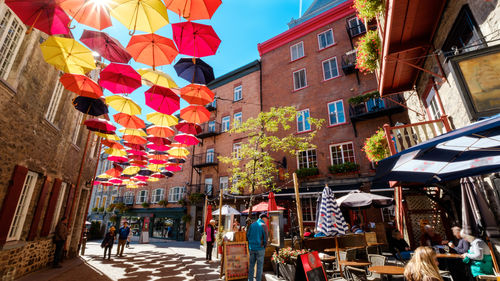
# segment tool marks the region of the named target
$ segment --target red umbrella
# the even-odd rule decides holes
[[[132,149],[129,149],[125,151],[128,152],[126,153],[133,155],[138,155],[145,156],[148,154],[145,151]]]
[[[100,85],[105,88],[116,94],[123,93],[131,93],[142,85],[141,77],[131,66],[123,64],[111,63],[105,68],[101,71],[99,82]]]
[[[205,220],[205,233],[207,227],[210,222],[210,219],[211,221],[213,217],[212,216],[212,207],[211,205],[207,205],[206,215]]]
[[[114,184],[118,184],[118,185],[122,183],[123,181],[120,179],[112,179],[107,182],[109,182]]]
[[[175,125],[175,127],[179,132],[183,132],[183,133],[196,135],[200,133],[201,133],[202,129],[201,126],[195,123],[191,123],[184,121],[182,121]]]
[[[173,172],[176,172],[182,170],[182,166],[178,164],[170,164],[165,166],[165,170]]]
[[[209,121],[210,117],[210,112],[203,106],[201,106],[191,105],[181,110],[180,115],[181,118],[188,122],[195,123],[203,123]]]
[[[158,151],[166,151],[170,149],[171,148],[167,145],[160,145],[153,143],[149,143],[148,142],[147,147],[150,149]]]
[[[112,186],[113,184],[109,182],[101,182],[101,185],[104,186]]]
[[[104,95],[103,94],[101,87],[90,78],[84,75],[64,73],[59,79],[62,84],[66,89],[75,93],[78,95],[82,96],[97,99]]]
[[[130,164],[133,166],[146,167],[147,163],[147,161],[133,160],[134,161],[130,161]]]
[[[130,115],[125,113],[118,113],[114,115],[113,116],[114,120],[119,124],[125,127],[126,128],[134,129],[138,129],[145,128],[145,124],[143,120],[138,117],[134,115]]]
[[[214,97],[215,95],[210,89],[203,85],[194,84],[190,84],[181,89],[181,91],[180,96],[186,101],[191,104],[198,105],[205,105],[209,103],[214,101]]]
[[[149,89],[145,92],[146,104],[147,105],[156,111],[166,114],[171,114],[179,110],[180,106],[180,97],[171,90],[167,88],[155,85]]]
[[[106,59],[112,62],[124,63],[128,63],[131,59],[131,55],[124,48],[119,41],[104,32],[92,31],[85,29],[80,39],[80,41],[86,45],[91,49],[97,52],[101,56]]]
[[[118,156],[110,156],[106,159],[113,162],[116,162],[121,163],[128,162],[128,159],[126,157]]]
[[[268,211],[268,202],[262,202],[252,207],[252,212],[264,212]],[[277,210],[285,210],[285,208],[278,206],[277,205]],[[242,213],[248,213],[249,211],[249,209],[247,209],[241,212]]]
[[[157,137],[162,137],[164,138],[174,136],[175,134],[174,130],[169,127],[163,126],[157,126],[155,125],[148,128],[147,129],[147,133],[151,135],[153,135]]]
[[[137,175],[139,176],[135,176],[134,178],[140,181],[145,181],[149,179],[149,176],[145,176]]]
[[[146,144],[147,142],[148,141],[144,138],[139,136],[131,135],[123,135],[123,140],[131,143],[138,144]]]
[[[156,66],[171,64],[174,59],[178,55],[178,51],[174,43],[171,39],[160,36],[152,33],[152,34],[138,35],[132,36],[127,46],[127,50],[133,57],[135,61],[152,66],[154,71]]]
[[[150,134],[147,138],[147,140],[157,145],[170,145],[171,143],[171,142],[168,138],[158,137],[151,135]]]
[[[210,19],[213,15],[222,2],[221,0],[166,0],[165,4],[168,9],[181,16],[188,20],[195,20]]]
[[[124,148],[123,145],[115,141],[103,139],[101,139],[101,144],[102,144],[109,147],[109,148],[122,149]]]
[[[150,176],[152,177],[157,178],[161,178],[159,179],[164,178],[166,177],[166,176],[160,173],[155,173]]]
[[[154,160],[150,160],[149,163],[154,164],[165,164],[168,162],[165,160],[158,160],[152,159]]]
[[[113,134],[116,129],[116,127],[109,121],[105,119],[99,118],[95,118],[93,119],[89,119],[84,121],[84,124],[87,128],[88,129],[92,131],[95,131],[106,134]]]
[[[139,155],[130,155],[129,154],[128,159],[135,161],[146,161],[149,159],[145,156]]]
[[[104,172],[106,173],[106,174],[111,176],[114,177],[119,177],[121,174],[123,170],[124,169],[117,165],[114,165],[116,166]]]
[[[200,144],[200,139],[191,134],[179,134],[174,137],[174,140],[180,143],[188,145],[197,145],[199,142]]]
[[[59,34],[68,34],[69,30],[68,26],[70,19],[60,6],[54,0],[39,0],[35,1],[31,0],[6,0],[5,3],[23,22],[30,27],[27,33],[30,33],[33,27],[34,27],[50,35]]]
[[[140,144],[137,144],[128,142],[124,142],[123,145],[132,149],[139,150],[145,150],[144,146]]]
[[[207,25],[190,22],[183,22],[172,24],[173,38],[181,54],[197,57],[201,57],[213,55],[216,53],[221,41],[211,26]]]
[[[112,25],[111,19],[109,13],[109,6],[100,2],[102,1],[90,0],[56,0],[64,10],[78,22],[94,28],[100,30],[104,29]]]
[[[276,203],[274,193],[271,191],[268,196],[268,208],[267,212],[276,211],[278,210],[278,207]]]

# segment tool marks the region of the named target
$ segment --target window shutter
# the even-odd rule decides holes
[[[4,200],[0,214],[0,225],[3,225],[0,229],[0,244],[4,244],[6,241],[11,223],[20,197],[26,176],[28,172],[27,168],[22,166],[16,165]]]
[[[51,179],[48,177],[46,177],[37,203],[35,212],[30,229],[27,239],[29,241],[34,240],[38,233],[38,229],[40,222],[41,217],[44,207],[45,202],[50,192],[50,185]]]
[[[47,236],[50,232],[50,230],[55,211],[57,204],[57,200],[58,200],[61,187],[62,181],[61,179],[55,179],[49,201],[42,228],[42,230],[40,236],[43,237]]]
[[[73,199],[75,195],[75,185],[71,185],[66,202],[66,206],[65,210],[64,215],[68,220],[68,226],[71,225],[71,220],[70,216],[72,212],[73,204]]]

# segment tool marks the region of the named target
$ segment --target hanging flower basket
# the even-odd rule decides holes
[[[362,149],[365,153],[368,159],[373,162],[377,162],[382,160],[390,156],[389,146],[388,145],[384,130],[381,127],[376,133],[369,138],[367,138]]]
[[[353,6],[356,10],[359,16],[359,17],[363,18],[367,21],[369,21],[375,17],[377,16],[377,14],[382,12],[384,8],[382,0],[354,0],[354,4]]]
[[[373,72],[377,69],[380,52],[380,39],[377,32],[378,31],[370,30],[358,41],[357,50],[356,64],[356,68],[363,72]]]

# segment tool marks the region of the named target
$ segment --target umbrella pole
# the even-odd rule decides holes
[[[486,241],[490,250],[492,258],[492,263],[493,261],[494,268],[497,273],[500,272],[499,266],[497,261],[496,258],[494,250],[492,246],[492,244],[489,238],[490,237],[486,237]]]
[[[220,188],[220,192],[219,205],[219,217],[218,230],[218,234],[221,233],[221,229],[222,213],[222,206],[223,194],[223,190],[224,189]],[[218,255],[219,250],[218,252],[217,250],[217,258],[219,254]]]
[[[299,225],[300,237],[300,246],[302,249],[302,240],[304,236],[303,224],[303,220],[301,204],[299,193],[299,186],[298,179],[296,173],[293,173],[293,177],[295,193],[296,202],[298,221]]]
[[[27,35],[31,33],[40,16],[43,10],[41,8],[37,15],[33,23],[25,33]]]
[[[341,277],[345,277],[343,275],[342,267],[339,262],[340,261],[339,254],[338,239],[338,235],[335,235],[335,243],[336,255],[336,259],[338,266],[338,267],[340,271]]]

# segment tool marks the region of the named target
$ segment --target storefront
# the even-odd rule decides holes
[[[121,217],[120,222],[126,220],[130,225],[132,232],[134,236],[140,236],[141,231],[144,229],[149,232],[149,237],[153,238],[166,239],[181,241],[185,241],[185,224],[182,220],[182,218],[185,214],[186,208],[153,208],[151,209],[131,209]],[[149,222],[146,228],[145,226],[145,222]]]

